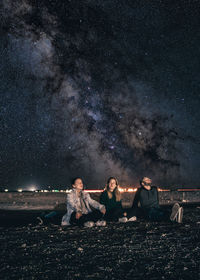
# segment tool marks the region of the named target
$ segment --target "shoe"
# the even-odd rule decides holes
[[[171,211],[170,219],[171,221],[175,221],[177,217],[180,207],[181,206],[177,203],[175,203],[172,208],[172,213]]]
[[[128,219],[127,217],[123,217],[121,218],[120,218],[117,220],[121,223],[125,223],[129,220]]]
[[[84,227],[86,227],[90,228],[94,226],[95,225],[93,221],[89,221],[84,223]]]
[[[137,220],[136,216],[134,216],[130,218],[129,217],[128,222],[132,222]]]
[[[177,217],[177,221],[178,223],[182,223],[183,215],[183,207],[180,207],[178,213]]]
[[[41,217],[38,217],[35,219],[39,220],[39,225],[43,225],[44,222]]]
[[[97,226],[106,226],[106,221],[104,220],[99,220],[94,224]]]
[[[66,227],[71,225],[70,224],[64,221],[62,221],[61,224],[62,227]]]

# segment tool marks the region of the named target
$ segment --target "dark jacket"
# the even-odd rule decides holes
[[[151,208],[159,208],[159,203],[158,192],[157,187],[153,186],[152,186],[150,190],[147,190],[143,187],[139,188],[136,193],[135,196],[132,207],[138,207],[138,204],[140,201],[141,207],[142,208],[146,209]]]
[[[117,207],[122,208],[122,206],[121,201],[116,201],[116,197],[113,191],[113,195],[111,199],[110,197],[109,199],[107,191],[105,191],[101,194],[100,199],[100,204],[101,204],[105,205],[106,209],[106,211],[108,211],[112,209]]]

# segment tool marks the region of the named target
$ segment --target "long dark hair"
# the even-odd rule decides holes
[[[111,199],[113,195],[114,192],[115,198],[116,196],[116,201],[120,201],[121,200],[121,196],[118,186],[118,180],[114,177],[110,177],[109,179],[108,177],[107,183],[105,189],[107,192],[109,198]],[[115,180],[116,184],[116,188],[114,189],[113,193],[111,192],[110,192],[109,188],[109,184],[111,180]]]

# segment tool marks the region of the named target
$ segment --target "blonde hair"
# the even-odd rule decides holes
[[[107,192],[109,198],[110,200],[113,196],[113,194],[114,192],[115,198],[116,196],[116,201],[120,201],[121,199],[121,194],[118,188],[118,182],[116,178],[114,177],[110,177],[107,181],[107,183],[105,189]],[[116,184],[116,186],[114,190],[112,193],[109,189],[109,184],[111,180],[115,180]]]

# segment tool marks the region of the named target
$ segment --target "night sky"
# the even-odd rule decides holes
[[[116,176],[122,186],[137,184],[141,176],[151,176],[156,184],[163,186],[183,185],[192,187],[200,185],[200,112],[200,0],[183,0],[179,1],[113,0],[56,0],[2,0],[0,6],[0,146],[0,186],[17,187],[34,183],[39,186],[69,186],[71,178],[78,176],[83,177],[86,186],[95,188],[104,186],[108,177]]]

